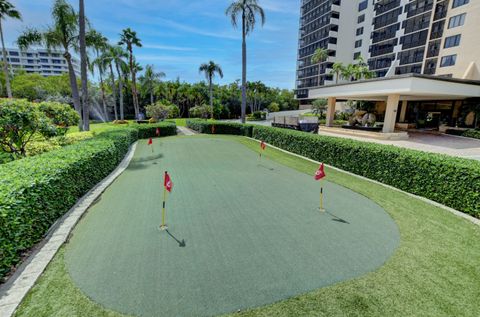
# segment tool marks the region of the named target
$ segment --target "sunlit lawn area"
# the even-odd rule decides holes
[[[400,230],[400,245],[383,266],[373,272],[336,284],[312,291],[262,307],[246,310],[234,315],[245,316],[477,316],[480,309],[480,266],[480,231],[478,227],[437,207],[382,186],[333,170],[327,169],[328,181],[350,189],[372,200],[387,211]],[[104,308],[87,297],[76,285],[69,274],[66,258],[65,248],[63,248],[31,291],[15,316],[125,316]],[[277,163],[310,177],[318,165],[274,149],[268,149],[264,155],[264,166],[275,169]],[[210,140],[238,142],[253,151],[258,151],[258,143],[242,137],[221,137],[209,138]],[[147,162],[140,163],[130,173],[148,173],[148,169],[154,168]],[[355,219],[355,209],[345,210],[347,219]],[[329,268],[319,265],[315,267],[320,273]],[[144,140],[139,151],[148,151]],[[264,198],[267,203],[275,198],[268,195]],[[261,172],[275,173],[267,169]],[[187,196],[181,196],[189,204]],[[199,141],[206,137],[196,136]],[[238,221],[249,221],[241,217]],[[191,242],[187,238],[187,249]],[[330,243],[326,237],[324,243]],[[118,276],[121,280],[127,276]]]

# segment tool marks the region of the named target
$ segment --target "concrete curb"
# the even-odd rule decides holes
[[[34,251],[7,282],[0,289],[0,316],[4,317],[8,317],[12,316],[28,292],[34,285],[37,280],[51,261],[61,246],[67,241],[68,237],[72,230],[87,210],[92,204],[106,189],[119,176],[125,171],[134,155],[138,142],[135,142],[130,148],[126,156],[115,170],[87,193],[60,219],[54,224],[45,238],[37,247]]]
[[[479,226],[480,226],[480,220],[462,212],[428,199],[424,197],[412,194],[399,189],[392,186],[388,185],[382,183],[350,172],[326,164],[324,165],[332,169],[355,177],[364,180],[369,181],[376,184],[401,193],[420,200],[447,211],[457,216],[465,219]],[[287,151],[267,143],[268,146],[275,149],[280,151],[303,159],[317,164],[321,164],[321,162],[316,161],[312,159]],[[253,138],[247,137],[249,139],[260,143],[261,141]]]

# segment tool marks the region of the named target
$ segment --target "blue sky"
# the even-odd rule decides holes
[[[140,64],[153,64],[157,70],[163,70],[167,75],[167,79],[179,78],[192,83],[204,79],[198,72],[199,64],[213,60],[222,66],[225,76],[219,83],[228,83],[241,78],[241,32],[232,28],[229,20],[224,13],[231,0],[85,0],[88,17],[93,26],[114,42],[118,41],[119,34],[123,28],[130,27],[137,32],[145,47],[134,50]],[[299,16],[299,0],[258,0],[266,11],[267,21],[263,29],[259,26],[248,39],[249,69],[248,79],[253,81],[260,80],[269,85],[284,88],[294,88]],[[23,22],[6,21],[4,27],[7,46],[12,46],[19,33],[27,26],[41,27],[50,24],[50,8],[53,0],[10,0],[23,13]],[[79,1],[69,0],[76,6]]]

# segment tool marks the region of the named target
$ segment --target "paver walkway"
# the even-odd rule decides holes
[[[420,132],[409,132],[410,138],[407,140],[401,140],[397,141],[391,140],[380,140],[355,136],[343,135],[320,130],[320,135],[339,137],[352,139],[365,142],[369,142],[392,145],[400,147],[428,152],[444,154],[464,158],[480,160],[480,140],[466,138],[441,134],[426,133]]]

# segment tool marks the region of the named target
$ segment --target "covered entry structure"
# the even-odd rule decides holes
[[[457,79],[415,74],[407,74],[398,76],[351,82],[321,87],[309,91],[309,99],[328,99],[327,121],[326,126],[332,126],[335,113],[335,108],[337,101],[364,100],[377,102],[377,110],[384,118],[383,133],[394,133],[396,126],[409,129],[409,124],[415,124],[418,128],[419,116],[433,116],[431,121],[455,126],[458,122],[466,108],[480,107],[480,81]],[[470,114],[469,120],[469,124],[472,118]]]

